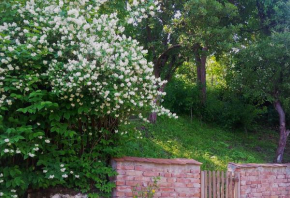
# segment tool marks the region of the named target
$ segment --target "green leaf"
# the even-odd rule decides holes
[[[70,113],[69,112],[65,112],[64,115],[64,119],[65,117],[68,121],[70,117]]]

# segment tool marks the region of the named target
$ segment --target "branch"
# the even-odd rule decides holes
[[[183,64],[184,61],[183,60],[178,62],[176,62],[176,58],[174,55],[171,61],[171,63],[169,67],[169,68],[165,77],[165,80],[170,81],[173,75],[179,66]]]
[[[156,62],[156,65],[159,65],[162,58],[163,59],[167,54],[167,53],[173,49],[181,47],[181,45],[179,44],[175,45],[174,45],[170,47],[161,54],[158,58]]]

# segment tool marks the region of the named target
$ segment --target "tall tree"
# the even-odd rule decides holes
[[[246,48],[241,50],[237,55],[238,60],[234,69],[236,72],[235,74],[236,86],[243,89],[246,95],[252,97],[255,102],[259,104],[262,104],[266,102],[271,102],[277,111],[279,118],[279,129],[280,137],[277,149],[275,161],[279,163],[283,162],[283,156],[286,144],[287,138],[290,132],[286,127],[286,114],[285,107],[289,106],[290,82],[290,64],[289,66],[290,58],[290,36],[288,31],[284,33],[277,33],[268,38],[251,45]]]
[[[236,5],[228,2],[222,2],[215,0],[189,0],[184,5],[184,9],[182,13],[182,17],[180,18],[178,27],[181,32],[180,34],[179,41],[186,46],[190,53],[194,55],[197,71],[197,83],[200,89],[201,103],[206,104],[206,62],[208,55],[213,54],[217,55],[230,49],[234,40],[234,36],[237,31],[238,26],[235,25],[235,21],[238,14]]]
[[[238,61],[237,65],[234,69],[236,72],[237,81],[247,94],[255,98],[256,102],[258,101],[262,103],[267,101],[272,103],[279,117],[279,130],[280,136],[276,154],[275,161],[279,163],[283,162],[283,157],[287,139],[289,132],[286,128],[286,117],[288,102],[289,90],[289,64],[290,56],[289,52],[290,42],[289,30],[290,8],[290,2],[287,0],[269,0],[267,1],[257,0],[255,1],[245,1],[240,3],[240,7],[241,9],[246,6],[248,7],[247,11],[250,17],[247,18],[247,22],[242,29],[242,33],[246,33],[249,40],[243,47],[236,57]]]

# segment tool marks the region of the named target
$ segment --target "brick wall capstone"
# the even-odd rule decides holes
[[[165,198],[174,198],[183,197],[200,198],[201,194],[201,186],[200,169],[201,163],[191,159],[162,159],[146,158],[126,157],[118,158],[112,159],[111,164],[113,168],[117,171],[118,175],[113,179],[116,184],[116,187],[113,192],[113,198],[128,198],[133,197],[132,192],[132,188],[137,185],[145,187],[149,185],[153,181],[153,177],[159,176],[161,178],[158,183],[159,189],[156,193],[154,197]]]

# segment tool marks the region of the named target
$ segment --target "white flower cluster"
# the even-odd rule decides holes
[[[33,157],[37,156],[36,155],[35,152],[39,151],[39,144],[34,144],[34,147],[33,145],[32,149],[30,153],[29,151],[27,155],[32,158]],[[22,151],[18,148],[15,149],[17,150],[5,148],[3,151],[8,154],[10,153],[11,155],[20,154],[21,152]],[[7,143],[7,146],[11,146],[12,148],[13,144],[11,144],[9,139],[7,138],[3,140],[5,141],[3,142]],[[44,140],[44,142],[48,144],[49,142],[50,144],[50,140],[48,139]],[[1,179],[0,182],[1,184]],[[0,176],[1,178],[1,174]]]
[[[151,17],[155,16],[155,11],[160,9],[161,8],[157,7],[159,3],[156,0],[151,3],[147,3],[149,2],[145,0],[133,0],[130,4],[128,1],[127,6],[127,10],[130,14],[128,17],[127,22],[128,24],[132,24],[136,25],[142,21],[143,19],[147,19],[150,15]]]
[[[0,183],[3,183],[4,182],[3,177],[3,173],[1,173],[0,176]]]
[[[3,173],[0,173],[0,186],[2,182],[3,183],[4,182],[3,177]],[[2,192],[0,192],[0,197],[4,196],[4,193]]]
[[[11,189],[10,191],[12,194],[11,193],[9,197],[16,198],[19,196],[14,193],[18,192],[14,189]],[[2,192],[0,192],[0,197],[3,197],[5,194]],[[3,177],[3,174],[0,174],[0,178]],[[0,180],[1,181],[3,182],[3,180]],[[7,194],[6,197],[8,197]]]
[[[62,178],[63,178],[65,179],[69,177],[69,176],[68,174],[74,175],[74,176],[77,180],[80,176],[76,174],[75,175],[73,171],[69,171],[69,173],[68,172],[64,166],[65,166],[64,164],[60,164],[60,171],[62,175],[61,174]],[[53,174],[49,174],[48,179],[54,179],[55,175]],[[49,170],[42,170],[44,171],[42,172],[46,174],[48,171]]]
[[[97,0],[94,6],[89,0],[75,1],[50,1],[30,0],[23,6],[15,7],[23,20],[20,24],[8,23],[0,24],[0,43],[2,47],[0,55],[0,105],[12,105],[16,98],[11,97],[9,91],[5,91],[3,86],[13,79],[13,86],[22,93],[32,92],[34,83],[42,83],[51,87],[53,92],[62,100],[70,103],[72,108],[89,107],[89,111],[101,116],[108,115],[124,120],[130,115],[145,110],[153,111],[161,115],[175,116],[165,109],[154,104],[154,98],[163,96],[165,93],[157,91],[165,82],[160,79],[156,79],[153,74],[153,64],[147,62],[144,56],[148,52],[141,47],[137,41],[122,34],[124,27],[120,26],[116,13],[108,15],[98,13],[98,8],[107,0]],[[18,61],[19,57],[18,48],[24,48],[30,57],[23,61]],[[132,5],[136,7],[144,2],[134,0]],[[26,69],[30,71],[23,77],[19,77]],[[10,80],[8,81],[5,76],[9,76]],[[44,141],[49,144],[49,139]]]
[[[32,146],[32,149],[30,153],[29,151],[27,155],[32,158],[36,156],[36,154],[35,153],[40,150],[39,145],[40,144],[34,144],[34,146]],[[17,150],[5,148],[3,151],[5,151],[3,152],[11,155],[20,154],[22,153],[20,149],[18,148],[15,149]],[[13,144],[10,143],[10,139],[7,138],[3,140],[5,141],[3,142],[7,143],[7,146],[13,147]],[[45,139],[44,142],[48,144],[49,142],[50,144],[50,140],[49,139]],[[41,137],[40,139],[42,139],[42,137],[43,136],[38,136]],[[1,184],[1,179],[0,182]],[[1,174],[0,176],[1,178]]]

